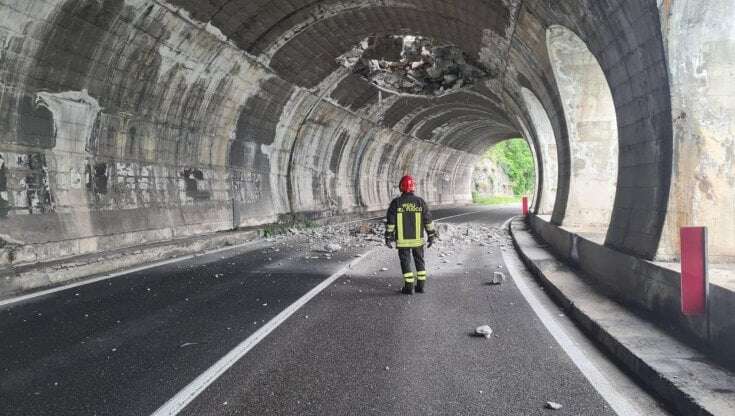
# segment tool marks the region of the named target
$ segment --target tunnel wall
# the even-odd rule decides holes
[[[560,226],[566,217],[570,196],[570,180],[572,172],[572,157],[564,110],[552,69],[546,42],[546,30],[552,26],[562,26],[575,33],[585,44],[600,65],[611,91],[617,117],[618,143],[618,166],[615,197],[605,243],[609,247],[625,253],[650,259],[656,255],[668,203],[672,159],[671,98],[669,89],[666,57],[664,51],[656,1],[625,0],[612,2],[581,0],[565,2],[548,2],[535,0],[523,3],[508,59],[509,65],[504,79],[507,107],[523,109],[520,91],[523,86],[536,95],[549,116],[557,143],[558,187],[551,222]]]
[[[537,185],[537,195],[541,195],[536,203],[536,213],[542,215],[552,215],[554,208],[554,204],[557,191],[558,168],[556,142],[550,120],[546,112],[536,96],[529,90],[523,87],[522,95],[526,109],[530,117],[533,128],[538,145],[539,150],[536,154],[537,164],[541,166],[541,175],[543,178]],[[524,133],[529,137],[532,133],[528,130]]]
[[[290,214],[319,217],[381,209],[395,192],[393,184],[403,173],[412,172],[419,178],[419,192],[435,205],[469,201],[471,170],[477,154],[496,142],[519,135],[524,122],[530,134],[536,134],[521,94],[522,87],[532,91],[547,114],[556,140],[557,174],[552,223],[561,225],[567,215],[573,160],[564,108],[549,57],[546,33],[550,26],[563,26],[580,38],[600,64],[611,91],[617,117],[619,161],[616,195],[605,245],[626,253],[650,259],[656,253],[667,207],[672,170],[671,109],[667,67],[656,1],[624,0],[609,2],[586,0],[552,3],[539,0],[468,0],[464,2],[396,0],[294,2],[263,0],[233,0],[223,3],[187,0],[3,0],[0,18],[3,22],[2,93],[0,100],[0,226],[4,261],[30,262],[270,222]],[[367,37],[398,33],[426,35],[461,46],[465,55],[486,72],[487,78],[458,92],[439,97],[385,96],[337,63],[336,59]],[[530,137],[538,154],[538,137]]]
[[[666,225],[657,256],[660,260],[677,261],[679,257],[679,229],[683,226],[708,226],[708,253],[710,261],[720,263],[735,263],[735,162],[735,84],[732,79],[735,68],[735,32],[732,23],[735,12],[735,3],[727,0],[711,1],[705,8],[695,2],[666,1],[661,9],[665,24],[663,29],[666,36],[672,94],[672,113],[674,133],[674,159],[671,196],[668,207]]]
[[[553,68],[563,105],[570,145],[571,170],[569,197],[563,225],[579,230],[607,233],[615,195],[619,146],[616,115],[610,90],[601,68],[582,40],[569,30],[560,26],[551,26],[547,31],[547,43]]]
[[[3,42],[0,111],[0,264],[38,262],[132,245],[273,222],[282,214],[297,213],[313,217],[382,209],[396,192],[394,184],[404,172],[414,172],[419,179],[419,191],[434,205],[470,201],[471,168],[477,156],[390,131],[324,97],[287,82],[228,41],[215,27],[192,20],[187,13],[162,3],[138,0],[5,1],[0,9]]]

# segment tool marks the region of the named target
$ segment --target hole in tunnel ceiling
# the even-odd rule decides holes
[[[379,88],[396,94],[428,96],[442,96],[473,85],[479,81],[494,77],[489,71],[482,68],[457,46],[426,37],[411,35],[392,35],[388,36],[369,36],[351,50],[337,58],[337,62]]]

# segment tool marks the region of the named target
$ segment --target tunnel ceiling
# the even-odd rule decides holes
[[[238,46],[268,65],[280,77],[297,85],[326,95],[341,106],[357,113],[362,113],[380,124],[422,139],[477,153],[500,140],[520,136],[518,128],[507,114],[502,101],[503,78],[520,0],[470,0],[459,2],[416,0],[295,1],[279,0],[210,0],[206,2],[190,0],[175,0],[175,4],[182,7],[199,21],[209,22]],[[364,52],[366,58],[400,62],[400,52],[389,40],[412,35],[436,46],[435,53],[444,55],[446,60],[460,62],[459,79],[452,79],[449,73],[445,83],[423,83],[421,88],[384,88],[389,82],[376,82],[375,77],[366,76],[365,59],[359,60],[354,56]],[[446,61],[436,66],[446,71]]]

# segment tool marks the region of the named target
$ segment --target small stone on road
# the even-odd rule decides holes
[[[480,326],[475,329],[475,334],[479,336],[484,336],[485,338],[489,338],[492,334],[493,332],[489,325],[482,325],[484,326]]]
[[[560,410],[563,406],[560,404],[555,402],[549,401],[548,401],[545,406],[547,409],[556,410]]]

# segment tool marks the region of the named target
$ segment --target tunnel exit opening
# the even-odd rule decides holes
[[[472,195],[474,204],[491,205],[509,203],[517,203],[525,196],[531,198],[536,192],[536,173],[535,158],[531,148],[525,139],[515,138],[502,141],[491,146],[482,155],[474,167],[472,178]]]

